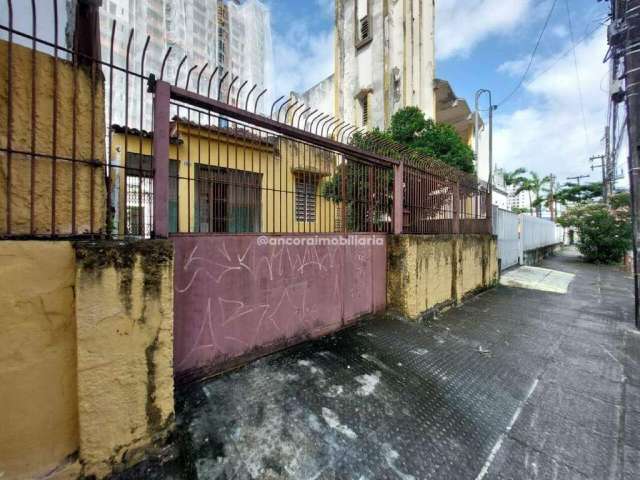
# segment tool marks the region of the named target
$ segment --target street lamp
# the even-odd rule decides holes
[[[480,111],[479,107],[480,99],[483,94],[487,94],[489,98],[489,173],[488,180],[489,190],[492,191],[493,169],[493,113],[498,107],[494,106],[492,100],[492,94],[490,90],[486,89],[480,89],[476,92],[475,99],[475,150],[477,162],[479,165],[479,133]]]

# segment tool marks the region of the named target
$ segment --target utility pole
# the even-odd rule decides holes
[[[481,89],[476,92],[475,99],[475,140],[476,162],[479,167],[479,132],[480,110],[479,105],[480,99],[483,94],[487,94],[489,98],[489,172],[488,179],[489,191],[492,192],[493,174],[493,113],[498,107],[494,106],[492,100],[492,94],[490,90],[485,89]]]
[[[608,202],[608,193],[606,173],[606,155],[600,155],[598,156],[593,156],[589,158],[590,162],[592,162],[591,168],[592,172],[594,169],[601,168],[602,172],[602,183],[603,197],[603,201],[606,205]],[[595,165],[592,163],[596,160],[600,160],[600,163]]]
[[[640,41],[640,0],[612,0],[612,22],[609,28],[609,43],[613,52],[614,58],[622,58],[624,62],[625,97],[627,113],[627,128],[629,144],[629,179],[631,195],[631,209],[633,229],[633,236],[635,304],[635,319],[636,327],[640,329],[640,259],[638,253],[638,247],[640,243],[640,49],[636,48]]]
[[[605,136],[604,134],[605,146],[604,165],[603,169],[605,182],[604,188],[606,189],[606,198],[608,199],[613,193],[612,180],[614,176],[613,171],[610,144],[610,137],[609,128],[608,125],[605,129]],[[606,199],[604,203],[607,203]]]
[[[555,187],[556,177],[553,173],[549,176],[550,180],[550,187],[549,208],[552,221],[555,221],[556,217],[555,194]]]
[[[590,177],[590,175],[577,175],[579,176],[571,177],[567,177],[566,180],[576,180],[577,185],[580,186],[581,184],[581,179]]]

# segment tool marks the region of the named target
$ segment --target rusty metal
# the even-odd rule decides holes
[[[17,235],[59,236],[80,235],[120,235],[151,236],[157,213],[172,194],[173,212],[170,228],[176,232],[231,233],[224,230],[275,233],[391,232],[399,214],[406,232],[433,233],[484,231],[489,216],[490,197],[477,180],[425,155],[315,109],[294,98],[279,97],[264,116],[256,112],[267,90],[262,90],[217,67],[211,71],[208,64],[190,66],[182,89],[180,75],[190,56],[181,57],[163,117],[171,125],[158,125],[159,117],[149,118],[151,95],[163,80],[172,50],[167,48],[158,72],[146,71],[145,59],[151,41],[148,35],[139,50],[134,49],[134,31],[127,31],[121,39],[115,20],[111,26],[108,59],[90,58],[97,45],[79,45],[80,36],[73,36],[73,45],[67,49],[57,27],[59,0],[52,0],[55,12],[49,30],[36,13],[36,0],[32,0],[31,32],[15,31],[11,0],[9,4],[9,26],[1,25],[9,40],[6,63],[10,93],[14,87],[15,35],[31,44],[31,130],[29,144],[16,148],[13,95],[8,96],[6,145],[0,146],[7,159],[7,187],[2,237]],[[36,81],[36,50],[41,47],[53,49],[53,117],[47,115],[46,126],[53,129],[51,151],[40,151],[36,136],[39,126],[40,80]],[[17,175],[25,176],[24,204],[30,216],[21,232],[14,232]],[[168,173],[157,179],[159,158],[153,140],[157,134],[170,143],[186,146],[172,150]],[[99,79],[105,78],[106,160],[98,150]],[[38,211],[40,176],[50,173],[49,210]],[[63,98],[69,98],[72,110],[71,125],[62,127],[57,115]],[[90,103],[81,98],[80,77],[88,73],[91,77]],[[72,59],[72,76],[60,75],[58,59]],[[71,132],[69,154],[61,154],[62,131]],[[403,164],[400,191],[393,179],[398,166]],[[216,135],[205,135],[192,142],[198,129],[211,129]],[[106,205],[106,221],[95,222],[101,205]],[[76,142],[91,137],[90,154]],[[43,31],[54,31],[54,41],[37,38]],[[233,214],[225,210],[229,198],[238,203]],[[79,122],[81,109],[91,115],[90,122]],[[124,56],[113,55],[124,42],[127,50]],[[203,216],[195,228],[190,219],[197,213]],[[88,220],[85,214],[80,202],[90,202]],[[72,179],[69,185],[60,181],[68,170]],[[212,92],[213,81],[217,81],[218,92]],[[22,168],[18,155],[28,160]],[[104,181],[104,188],[95,188],[98,181]],[[176,208],[175,203],[183,203],[187,209]],[[228,200],[219,199],[225,190]],[[206,96],[201,93],[207,80]]]

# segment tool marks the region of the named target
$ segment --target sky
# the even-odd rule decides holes
[[[602,173],[590,170],[589,156],[603,154],[604,145],[602,141],[607,117],[607,66],[603,61],[607,51],[606,27],[600,25],[605,22],[610,3],[593,0],[558,0],[529,72],[522,85],[506,102],[502,102],[520,82],[554,0],[436,0],[436,77],[448,80],[459,97],[466,98],[472,106],[476,90],[483,87],[492,90],[495,103],[500,105],[495,115],[494,161],[500,167],[510,170],[521,167],[546,175],[552,173],[563,183],[569,176],[591,174],[591,180],[598,181]],[[333,16],[334,0],[264,0],[272,9],[275,87],[279,92],[303,91],[333,73]],[[571,30],[577,46],[573,55]],[[625,163],[623,151],[618,165]]]

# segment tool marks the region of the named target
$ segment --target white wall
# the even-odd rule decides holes
[[[493,224],[493,232],[498,238],[498,256],[501,260],[501,269],[505,269],[524,261],[524,252],[554,245],[562,244],[564,240],[564,231],[562,227],[553,222],[528,215],[514,213],[494,207],[492,220]]]

